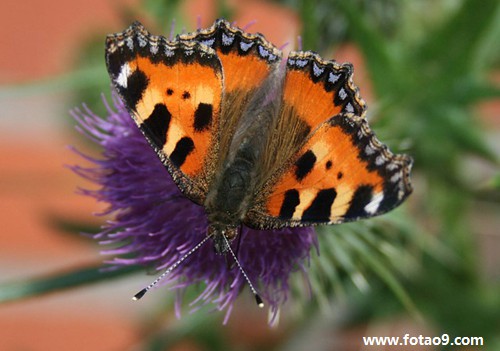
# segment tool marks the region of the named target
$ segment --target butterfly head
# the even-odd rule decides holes
[[[228,250],[228,242],[236,237],[237,233],[237,227],[228,226],[218,223],[211,223],[208,228],[208,232],[207,235],[213,239],[214,245],[214,249],[217,254],[225,254]]]

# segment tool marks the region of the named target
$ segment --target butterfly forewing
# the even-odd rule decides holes
[[[150,35],[140,24],[135,23],[122,33],[108,37],[106,52],[108,70],[116,89],[121,96],[132,116],[169,171],[181,190],[195,202],[202,203],[215,170],[213,166],[217,158],[220,110],[223,93],[223,77],[221,64],[214,50],[193,41],[180,40],[168,41],[163,37]]]
[[[182,35],[179,37],[185,40],[193,40],[214,49],[221,61],[224,72],[224,91],[229,94],[239,90],[244,95],[250,94],[254,89],[259,88],[261,84],[264,80],[280,61],[281,57],[281,52],[272,44],[265,39],[262,35],[246,33],[239,28],[222,19],[218,19],[213,26],[207,29],[201,29],[196,32]]]
[[[287,110],[292,110],[310,127],[311,131],[329,118],[343,112],[353,113],[362,117],[365,110],[365,103],[358,95],[357,90],[352,81],[352,66],[348,64],[339,64],[334,61],[324,61],[317,54],[310,52],[291,52],[287,60],[287,70],[284,83],[283,94],[284,109],[282,118],[286,118]]]

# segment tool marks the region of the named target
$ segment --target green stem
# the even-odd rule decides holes
[[[10,302],[30,297],[38,296],[57,291],[76,287],[115,278],[133,273],[144,269],[143,267],[137,266],[129,266],[109,271],[102,271],[103,266],[99,265],[78,269],[72,271],[52,274],[47,276],[28,279],[0,284],[0,303]]]

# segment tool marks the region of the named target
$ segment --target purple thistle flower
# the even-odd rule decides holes
[[[207,236],[208,222],[203,208],[184,197],[155,153],[137,127],[119,98],[114,95],[113,100],[116,112],[104,101],[109,115],[104,119],[97,116],[85,106],[83,110],[75,109],[72,114],[79,124],[79,130],[102,147],[102,159],[82,155],[96,166],[89,168],[71,167],[76,173],[98,184],[100,188],[96,191],[82,190],[83,194],[89,195],[110,205],[104,214],[114,214],[114,220],[108,221],[101,231],[93,236],[102,244],[114,247],[101,252],[114,257],[106,262],[114,266],[133,265],[150,265],[160,272],[172,265]],[[238,257],[240,263],[268,306],[274,319],[280,306],[287,300],[289,291],[288,279],[293,270],[302,269],[308,263],[311,247],[317,245],[315,231],[311,228],[298,228],[269,231],[261,231],[243,227]],[[172,289],[178,289],[176,311],[179,316],[181,294],[188,286],[200,284],[206,288],[191,305],[201,306],[213,302],[219,310],[227,309],[224,324],[228,318],[237,297],[248,284],[237,267],[229,268],[224,257],[215,253],[212,244],[206,243],[177,267],[165,278],[164,283],[173,282]]]

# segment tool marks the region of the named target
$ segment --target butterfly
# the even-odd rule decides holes
[[[179,35],[173,39],[152,35],[137,21],[121,33],[109,35],[106,41],[106,62],[111,81],[134,120],[184,196],[204,208],[209,222],[207,236],[212,238],[216,253],[226,253],[230,240],[235,238],[241,225],[263,230],[347,222],[382,214],[401,204],[411,192],[410,174],[412,158],[394,154],[374,136],[365,118],[366,106],[352,80],[353,66],[325,60],[311,51],[292,51],[285,60],[281,51],[259,34],[250,34],[220,18],[209,28]]]

